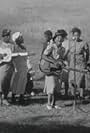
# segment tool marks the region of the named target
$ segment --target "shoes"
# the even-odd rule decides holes
[[[58,109],[62,109],[62,108],[56,105],[54,106],[53,107],[53,108]]]
[[[47,109],[50,110],[54,109],[52,108],[58,109],[62,109],[62,108],[56,105],[55,106],[49,105],[47,105]]]
[[[5,99],[3,99],[2,104],[8,106],[10,105],[8,101]]]
[[[24,105],[25,104],[24,97],[23,95],[20,95],[19,99],[19,103],[20,105]]]
[[[85,100],[85,98],[83,97],[79,97],[80,100]]]
[[[85,100],[90,99],[90,96],[85,96]]]
[[[16,99],[14,94],[12,94],[11,103],[16,103]]]
[[[47,109],[50,110],[52,110],[52,106],[51,105],[47,105]]]

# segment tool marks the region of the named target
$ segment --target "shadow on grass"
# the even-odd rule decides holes
[[[35,96],[31,97],[33,96],[26,96],[25,95],[24,100],[25,101],[19,102],[19,98],[14,98],[17,99],[13,102],[11,102],[10,98],[9,100],[12,105],[21,105],[26,106],[36,104],[43,104],[47,103],[47,96],[37,96],[39,95]]]
[[[32,104],[43,104],[47,103],[47,96],[35,96],[37,97],[27,98],[25,99],[24,106],[26,106]]]
[[[29,124],[27,125],[28,124],[24,125],[13,124],[2,122],[0,122],[0,133],[88,133],[90,132],[90,128],[89,127],[79,126],[62,125],[58,124],[58,125],[55,123],[51,123],[47,125],[32,125],[34,124],[30,125]]]
[[[43,93],[43,89],[39,88],[37,89],[32,89],[32,90],[35,94],[35,96],[30,96],[30,94],[25,96],[24,99],[24,103],[21,105],[26,106],[32,104],[43,104],[47,103],[47,95]],[[60,91],[59,93],[56,93],[56,101],[60,101],[61,100],[68,103],[65,104],[70,104],[68,105],[72,106],[74,98],[73,96],[68,96],[66,97],[65,95],[61,95]],[[83,105],[88,104],[90,103],[90,100],[89,99],[85,100],[80,100],[78,97],[77,99],[77,103],[80,104],[85,104]],[[22,104],[18,102],[18,100],[14,103],[11,104],[19,105]]]

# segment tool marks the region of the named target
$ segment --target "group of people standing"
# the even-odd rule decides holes
[[[58,66],[62,68],[63,65],[63,63],[65,68],[69,68],[67,69],[61,69],[61,71],[58,76],[51,72],[51,74],[45,73],[45,85],[44,90],[48,95],[48,100],[47,109],[51,110],[53,108],[61,108],[55,105],[56,98],[55,97],[56,88],[61,87],[62,83],[64,83],[65,93],[65,94],[67,97],[70,92],[73,97],[78,90],[80,94],[80,98],[83,98],[83,93],[86,86],[86,78],[84,70],[86,70],[89,62],[89,47],[88,43],[81,39],[81,34],[82,34],[80,29],[76,27],[74,27],[71,31],[71,38],[68,38],[68,33],[63,29],[61,29],[57,30],[54,36],[53,35],[52,31],[48,30],[44,32],[44,41],[43,50],[41,55],[41,59],[43,60],[44,67],[46,61],[48,65],[52,71],[51,64],[55,64],[58,68]],[[58,60],[59,62],[59,63],[57,62]]]
[[[9,91],[12,91],[12,102],[16,101],[15,100],[15,95],[18,94],[20,96],[19,101],[22,102],[23,102],[23,96],[25,92],[25,88],[27,83],[27,78],[28,66],[30,65],[27,65],[27,56],[20,56],[19,52],[20,53],[22,53],[26,52],[26,47],[24,45],[24,40],[23,36],[20,32],[16,32],[12,34],[11,32],[12,31],[8,29],[4,29],[2,32],[2,36],[1,36],[2,38],[0,42],[0,47],[1,51],[4,51],[5,52],[5,50],[9,49],[12,55],[7,54],[9,53],[6,53],[8,52],[2,54],[2,52],[0,53],[0,60],[3,60],[5,56],[8,60],[9,55],[10,57],[11,55],[12,57],[11,60],[9,61],[5,61],[7,62],[3,61],[4,62],[0,63],[0,88],[1,102],[2,104],[9,105],[8,99],[7,99]],[[14,55],[13,57],[12,54],[13,56],[13,53],[16,53],[15,57]]]
[[[66,96],[68,96],[69,92],[74,96],[77,90],[79,90],[80,96],[80,98],[83,98],[83,93],[85,88],[87,88],[86,84],[88,84],[86,80],[86,73],[85,71],[88,67],[90,70],[89,55],[89,47],[88,43],[81,39],[81,34],[82,34],[80,29],[76,27],[74,27],[71,31],[71,38],[68,38],[68,34],[64,29],[60,29],[56,31],[57,32],[53,35],[52,31],[48,30],[44,32],[44,39],[43,48],[41,56],[41,62],[44,66],[45,68],[45,64],[50,71],[49,73],[45,73],[45,83],[44,90],[48,95],[48,102],[47,107],[49,110],[53,108],[61,108],[55,105],[56,100],[55,93],[57,88],[59,88],[63,85],[61,84],[64,83],[65,93]],[[12,91],[12,102],[15,102],[15,95],[19,94],[19,102],[23,103],[25,90],[26,89],[27,81],[27,74],[29,69],[31,69],[31,66],[28,59],[28,54],[24,55],[19,53],[26,53],[27,51],[25,46],[24,45],[24,40],[23,35],[19,32],[11,33],[11,30],[5,29],[2,32],[2,38],[0,42],[0,51],[1,49],[0,57],[0,61],[2,60],[2,62],[0,62],[0,89],[1,100],[2,104],[9,105],[8,99],[7,99],[9,91]],[[4,58],[8,59],[8,56],[11,56],[11,60],[7,61],[4,60]],[[11,55],[6,52],[5,54],[5,50],[7,51],[8,48],[11,52]],[[55,68],[51,66],[54,66],[50,64],[54,64]],[[1,52],[4,51],[4,53]],[[56,71],[59,70],[59,72]]]

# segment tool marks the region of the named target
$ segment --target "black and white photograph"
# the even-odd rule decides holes
[[[90,0],[0,0],[0,133],[90,133]]]

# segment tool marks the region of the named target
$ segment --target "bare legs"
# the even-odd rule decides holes
[[[51,106],[55,106],[55,100],[56,102],[55,95],[56,94],[48,94],[48,105]]]
[[[55,98],[55,94],[48,94],[48,105],[47,106],[48,110],[51,110],[55,105],[55,100],[56,102]]]

